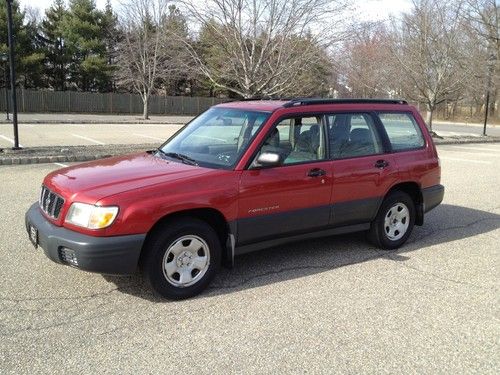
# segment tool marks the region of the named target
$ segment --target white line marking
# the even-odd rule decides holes
[[[444,131],[437,130],[436,132],[438,135],[445,136],[454,136],[458,137],[462,136],[481,137],[481,135],[479,134],[463,132]]]
[[[440,155],[440,159],[443,160],[459,161],[466,162],[481,164],[492,164],[492,162],[488,161],[475,160],[458,158],[446,157],[445,155],[444,157]]]
[[[452,146],[453,149],[473,150],[482,151],[487,151],[500,152],[500,148],[496,148],[480,147],[475,147],[457,146]]]
[[[457,155],[458,154],[463,154],[479,156],[483,156],[496,157],[497,155],[493,153],[489,152],[479,152],[465,151],[448,149],[446,150],[441,150],[441,152]]]
[[[15,144],[14,140],[10,138],[3,135],[0,135],[0,139],[1,138],[13,144],[13,145]],[[19,143],[19,147],[24,147],[24,146]]]
[[[71,134],[72,136],[86,140],[100,145],[105,145],[105,143],[98,141],[94,139],[90,138],[75,134]]]
[[[146,138],[152,139],[156,140],[165,141],[165,138],[162,138],[151,136],[140,134],[134,133],[133,135]]]
[[[63,167],[68,167],[68,165],[62,163],[54,162],[53,164]]]

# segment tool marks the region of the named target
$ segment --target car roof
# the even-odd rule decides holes
[[[280,108],[286,108],[307,106],[316,105],[352,104],[381,105],[405,105],[409,104],[405,100],[397,99],[345,99],[311,98],[294,98],[292,99],[264,100],[254,99],[222,103],[215,106],[217,107],[230,108],[246,110],[263,111],[271,111],[271,112]]]

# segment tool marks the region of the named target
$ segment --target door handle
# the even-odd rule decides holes
[[[390,165],[389,164],[386,160],[378,160],[377,162],[376,160],[375,167],[381,169],[383,169]]]
[[[313,168],[315,169],[311,169],[307,174],[307,176],[312,177],[318,177],[326,175],[326,174],[325,170],[318,168]]]

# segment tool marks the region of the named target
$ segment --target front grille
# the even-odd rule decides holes
[[[58,195],[54,193],[46,187],[42,185],[39,202],[40,208],[49,216],[55,219],[58,219],[62,208],[64,204],[64,199]]]

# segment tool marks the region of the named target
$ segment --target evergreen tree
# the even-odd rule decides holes
[[[112,8],[111,1],[107,0],[102,17],[101,25],[103,33],[103,38],[105,46],[105,51],[106,57],[110,71],[110,79],[107,87],[103,87],[103,91],[115,91],[115,85],[113,79],[115,68],[115,63],[117,51],[117,43],[120,41],[121,37],[118,26],[118,18]]]
[[[192,73],[194,69],[191,59],[181,41],[189,38],[188,22],[178,7],[171,5],[168,8],[168,12],[162,25],[165,30],[165,36],[162,44],[163,52],[170,62],[169,67],[169,74],[162,77],[159,81],[159,87],[163,87],[166,93],[170,95],[181,95],[192,94],[192,90],[194,85],[194,74]]]
[[[106,44],[103,37],[105,24],[104,19],[104,13],[96,8],[95,1],[91,0],[71,0],[69,4],[69,9],[63,21],[63,30],[62,34],[67,48],[72,57],[69,67],[69,75],[72,86],[78,90],[85,91],[102,91],[110,87],[111,83],[112,68],[107,57]]]
[[[67,86],[66,81],[68,74],[68,65],[72,59],[65,45],[63,37],[63,20],[66,15],[67,11],[63,0],[54,0],[52,6],[46,10],[45,17],[40,26],[40,36],[45,54],[45,69],[47,86],[56,90],[65,90]]]
[[[36,88],[42,85],[43,60],[44,58],[43,52],[37,46],[36,34],[37,26],[36,21],[25,22],[25,13],[19,9],[19,3],[14,0],[12,4],[13,24],[13,31],[15,38],[15,63],[18,82],[28,88]],[[0,1],[0,53],[4,53],[8,54],[9,50],[8,43],[7,16],[6,1]],[[3,67],[8,69],[8,64]]]

